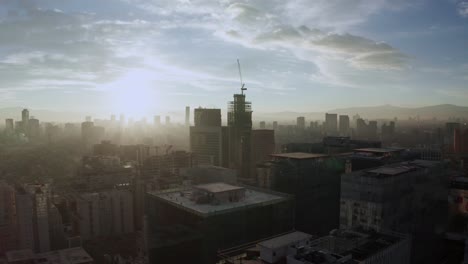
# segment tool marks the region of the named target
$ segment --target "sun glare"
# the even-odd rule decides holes
[[[111,97],[110,95],[112,110],[115,113],[120,113],[124,114],[128,117],[135,118],[141,118],[151,116],[154,111],[158,108],[158,101],[159,97],[156,90],[155,83],[154,73],[147,70],[138,70],[129,72],[110,86]]]

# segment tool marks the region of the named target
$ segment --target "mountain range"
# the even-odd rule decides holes
[[[323,120],[326,113],[335,113],[341,115],[348,115],[351,117],[357,114],[363,118],[368,119],[392,119],[396,117],[400,119],[406,119],[410,117],[419,117],[422,119],[429,119],[436,118],[440,120],[444,120],[452,117],[463,118],[468,118],[468,107],[464,106],[459,106],[448,104],[437,105],[413,108],[388,105],[361,107],[338,108],[323,112],[296,112],[292,111],[272,112],[260,112],[254,111],[253,116],[254,122],[263,121],[270,122],[274,121],[294,123],[298,116],[304,116],[308,121],[315,120]],[[85,115],[93,115],[89,113],[66,111],[59,111],[39,109],[30,109],[30,115],[35,117],[42,121],[69,122],[78,122],[84,120]],[[0,108],[0,121],[8,118],[12,118],[16,120],[20,120],[22,107],[11,107],[7,108]],[[179,122],[183,121],[184,111],[174,111],[169,113],[174,121]],[[226,117],[225,109],[222,109],[223,118]]]

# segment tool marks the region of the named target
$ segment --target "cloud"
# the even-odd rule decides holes
[[[459,15],[463,17],[468,17],[468,1],[462,1],[457,4],[457,10]]]

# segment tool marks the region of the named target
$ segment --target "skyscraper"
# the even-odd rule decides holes
[[[301,131],[305,130],[305,117],[297,117],[297,120],[296,125],[298,130]]]
[[[336,135],[338,131],[338,121],[337,114],[332,114],[326,113],[325,116],[325,131],[326,135]]]
[[[159,126],[161,125],[161,118],[158,114],[157,116],[154,116],[154,125],[158,127]]]
[[[190,127],[190,144],[191,150],[196,156],[198,164],[221,166],[223,158],[222,137],[223,136],[221,124],[221,109],[208,109],[198,108],[194,110],[194,124],[196,125]]]
[[[29,110],[27,109],[23,109],[22,112],[22,132],[27,134],[29,129]]]
[[[185,113],[185,126],[188,126],[186,127],[190,126],[190,107],[188,106],[186,106]]]
[[[229,153],[230,167],[238,170],[238,174],[239,178],[250,179],[251,161],[251,142],[252,120],[251,102],[246,101],[246,96],[243,92],[245,88],[242,88],[241,94],[234,94],[234,100],[229,102],[228,107],[228,117],[229,139]]]
[[[5,122],[5,132],[8,133],[13,133],[14,131],[14,120],[12,119],[6,119]]]
[[[165,123],[166,125],[170,125],[170,116],[166,116],[165,119]]]
[[[339,118],[339,128],[340,136],[347,136],[349,135],[350,125],[350,119],[348,115],[340,115]]]

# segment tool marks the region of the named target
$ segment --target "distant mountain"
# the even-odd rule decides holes
[[[254,112],[254,122],[263,121],[269,122],[276,121],[291,123],[295,123],[296,118],[299,116],[304,116],[308,120],[323,120],[325,117],[325,113],[333,113],[352,116],[357,114],[366,119],[392,119],[396,117],[400,119],[406,119],[409,117],[415,117],[419,116],[422,119],[428,119],[435,118],[443,120],[453,117],[460,117],[468,118],[468,107],[452,105],[450,104],[443,104],[431,106],[413,108],[388,105],[364,107],[355,107],[334,109],[324,112],[291,112],[289,111],[272,113]]]
[[[423,119],[429,119],[434,117],[438,119],[447,119],[451,117],[468,117],[468,107],[452,105],[450,104],[442,104],[438,105],[414,108],[400,107],[388,105],[369,107],[363,107],[345,108],[330,110],[330,113],[346,114],[351,116],[357,114],[365,118],[373,119],[380,118],[392,118],[396,117],[401,118],[415,117],[418,116]]]

